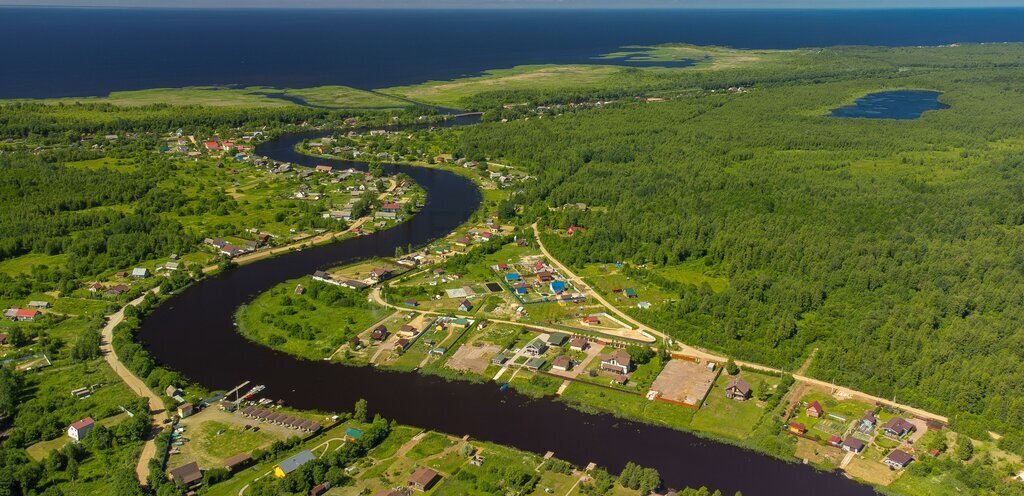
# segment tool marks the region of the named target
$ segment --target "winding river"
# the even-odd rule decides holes
[[[349,411],[360,397],[367,400],[371,411],[402,423],[488,441],[538,453],[552,451],[560,458],[581,466],[594,462],[616,473],[628,460],[659,470],[667,487],[710,487],[729,495],[741,490],[745,496],[784,494],[827,494],[837,496],[874,494],[873,490],[835,473],[819,472],[807,466],[785,463],[756,452],[700,438],[686,432],[577,411],[552,398],[532,399],[509,390],[501,393],[494,383],[449,382],[436,377],[299,359],[246,340],[234,330],[233,313],[241,305],[283,281],[309,274],[316,270],[366,257],[393,255],[396,246],[421,246],[443,236],[470,218],[481,202],[480,192],[471,180],[445,170],[388,164],[387,173],[403,171],[427,191],[424,209],[409,221],[388,230],[255,262],[202,280],[158,307],[144,322],[138,336],[146,348],[162,364],[211,389],[228,389],[246,380],[266,385],[269,397],[284,399],[294,407],[332,411]],[[287,135],[257,147],[256,153],[281,161],[310,166],[319,164],[366,169],[364,164],[304,156],[295,151],[295,144],[324,133],[311,132]]]

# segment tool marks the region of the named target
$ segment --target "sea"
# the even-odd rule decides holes
[[[104,95],[111,91],[197,85],[231,85],[289,87],[340,85],[369,89],[457,78],[491,69],[542,63],[597,63],[594,57],[627,46],[677,42],[745,48],[788,48],[851,45],[905,46],[1024,41],[1024,8],[891,10],[490,10],[126,9],[0,7],[0,45],[6,48],[0,63],[0,98],[32,98]]]

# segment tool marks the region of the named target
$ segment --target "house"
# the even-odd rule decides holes
[[[551,291],[556,294],[559,294],[565,291],[566,285],[564,281],[552,281],[549,286]]]
[[[393,213],[398,213],[401,209],[401,205],[394,203],[385,203],[380,206],[380,211],[384,212]]]
[[[882,427],[883,432],[890,436],[899,438],[916,430],[916,427],[910,422],[905,419],[898,417],[894,417],[887,422]]]
[[[387,279],[392,276],[392,270],[385,268],[375,268],[370,271],[370,278],[374,281],[379,282]]]
[[[401,491],[394,489],[386,489],[377,492],[372,496],[409,496]]]
[[[178,485],[187,487],[192,485],[201,480],[202,476],[201,470],[196,462],[192,462],[185,465],[183,465],[169,471],[170,479]]]
[[[543,341],[538,338],[535,338],[527,344],[524,350],[524,353],[531,356],[537,356],[543,354],[547,350],[548,346]]]
[[[405,324],[400,328],[399,333],[402,334],[407,334],[415,336],[420,331],[415,327],[409,324]]]
[[[144,268],[133,268],[131,275],[132,278],[140,279],[148,277],[149,273],[148,269]]]
[[[911,455],[899,449],[895,449],[885,458],[884,463],[892,468],[897,470],[905,468],[914,459]]]
[[[525,362],[525,367],[530,370],[536,371],[543,367],[546,362],[542,357],[536,356],[538,357],[533,357],[529,359]]]
[[[105,294],[113,296],[118,296],[125,293],[129,291],[129,287],[123,284],[119,284],[106,289]]]
[[[726,398],[742,401],[750,398],[751,390],[749,383],[740,377],[737,377],[729,382],[726,387]]]
[[[600,320],[599,317],[595,316],[586,316],[581,319],[581,320],[584,325],[596,325],[600,324]]]
[[[310,491],[310,496],[321,496],[327,492],[331,487],[331,483],[328,481],[326,481],[314,487]]]
[[[190,403],[183,403],[178,406],[177,413],[180,418],[185,418],[193,414],[195,410],[193,405]]]
[[[472,303],[468,300],[463,300],[458,308],[459,311],[465,312],[469,312],[473,307]]]
[[[631,359],[629,354],[625,350],[619,349],[609,355],[600,356],[601,362],[601,369],[625,375],[628,374],[631,368]]]
[[[449,324],[456,328],[463,329],[469,326],[469,320],[462,318],[456,318],[449,321]]]
[[[414,490],[423,491],[429,490],[435,484],[439,478],[439,474],[435,470],[427,468],[420,468],[413,473],[408,479],[408,486],[414,489]]]
[[[834,447],[838,448],[842,447],[843,440],[839,436],[833,435],[832,434],[827,441],[828,444]]]
[[[408,299],[403,302],[404,305],[408,307],[418,307],[419,305],[418,301],[414,299]]]
[[[301,284],[297,284],[293,292],[297,295],[302,295],[304,294],[306,290],[305,289]]]
[[[568,342],[569,338],[567,334],[556,332],[549,334],[549,336],[546,343],[550,346],[562,347]]]
[[[502,353],[498,353],[491,359],[491,363],[495,365],[503,365],[508,359],[508,357]]]
[[[14,312],[14,316],[12,320],[21,321],[32,321],[36,318],[39,313],[37,310],[24,308],[22,309],[18,309]]]
[[[229,472],[233,472],[246,466],[252,461],[251,455],[248,453],[239,453],[227,459],[222,462],[223,468]]]
[[[843,450],[855,453],[859,453],[864,450],[865,445],[863,441],[852,436],[849,436],[843,441],[841,446]]]
[[[67,434],[70,438],[77,442],[81,441],[84,437],[95,425],[94,419],[90,417],[86,417],[73,423],[68,427]]]
[[[342,287],[355,290],[361,290],[367,288],[368,286],[367,284],[357,280],[347,279],[341,279],[337,284]]]
[[[807,406],[806,411],[807,415],[812,418],[820,418],[823,413],[823,409],[818,401],[814,401]]]
[[[333,167],[325,165],[319,165],[315,166],[314,170],[318,172],[331,172],[333,169]]]
[[[632,288],[625,288],[623,292],[627,298],[635,298],[638,296],[637,295],[636,291]]]
[[[172,385],[168,385],[165,390],[165,394],[169,397],[173,398],[178,397],[182,397],[184,394],[184,392]]]
[[[540,271],[536,273],[538,281],[542,283],[547,283],[553,281],[554,277],[550,272],[544,271]]]
[[[861,424],[861,428],[868,431],[872,430],[877,423],[878,420],[873,411],[868,410],[863,417],[860,422]]]
[[[305,450],[281,462],[275,467],[274,472],[275,477],[279,478],[283,478],[306,463],[316,458],[310,450]]]
[[[94,293],[99,291],[103,289],[103,285],[98,282],[96,282],[89,286],[88,289],[89,291]]]
[[[382,341],[388,337],[389,333],[387,328],[382,324],[375,327],[371,332],[371,339],[378,341]]]
[[[395,346],[403,351],[407,349],[413,343],[408,339],[404,338],[400,338],[402,339],[398,339],[395,343]]]
[[[519,281],[520,277],[518,273],[510,273],[505,275],[505,277],[506,281],[511,282]]]
[[[30,308],[39,309],[46,309],[50,307],[50,302],[34,300],[29,302],[27,306]]]
[[[796,422],[792,422],[788,424],[788,429],[791,433],[801,435],[805,433],[807,429],[804,424]]]
[[[344,440],[354,442],[359,441],[363,438],[363,431],[357,428],[351,427],[346,429]]]
[[[557,370],[564,371],[568,371],[572,368],[573,364],[572,360],[566,355],[561,355],[553,360],[552,365],[552,369]]]
[[[0,345],[4,345],[7,344],[8,336],[6,333],[0,333]]]
[[[570,342],[570,349],[574,351],[581,351],[579,352],[585,351],[589,344],[587,340],[581,337],[574,337]]]
[[[628,376],[618,373],[613,373],[610,382],[613,384],[622,385],[626,385],[628,381]]]
[[[471,239],[465,236],[456,239],[454,243],[458,246],[462,247],[466,247],[470,245],[473,241]]]

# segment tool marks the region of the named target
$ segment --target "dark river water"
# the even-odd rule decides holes
[[[28,98],[104,95],[111,91],[201,85],[263,85],[285,88],[338,85],[375,89],[457,77],[524,64],[595,63],[643,66],[639,61],[597,61],[593,57],[618,50],[622,46],[676,42],[744,48],[788,48],[845,45],[913,46],[969,42],[1024,41],[1024,8],[960,9],[685,10],[601,10],[559,9],[469,10],[158,9],[0,8],[0,46],[5,46],[0,73],[0,98]]]
[[[443,236],[470,218],[482,200],[478,189],[470,180],[448,171],[408,166],[388,166],[389,173],[399,170],[409,175],[427,191],[425,208],[409,221],[389,230],[259,261],[203,280],[161,305],[144,322],[138,337],[160,363],[211,389],[228,389],[246,380],[267,385],[266,396],[285,400],[295,407],[348,412],[359,398],[367,399],[371,411],[407,424],[499,443],[538,453],[553,451],[558,457],[582,466],[592,461],[617,473],[628,460],[659,470],[667,487],[710,487],[728,494],[741,490],[745,496],[787,494],[868,495],[874,491],[834,473],[823,473],[802,465],[785,463],[757,453],[705,439],[680,431],[579,412],[554,399],[531,399],[509,390],[501,393],[495,383],[450,382],[434,377],[299,359],[248,341],[233,329],[233,314],[239,306],[281,282],[333,265],[371,256],[392,256],[396,246],[421,245]],[[292,134],[257,147],[257,153],[282,161],[306,165],[326,164],[349,168],[353,163],[305,156],[294,151],[295,144],[318,133]]]

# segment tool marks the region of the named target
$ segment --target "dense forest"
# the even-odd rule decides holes
[[[814,347],[820,350],[809,372],[814,376],[949,415],[959,429],[981,438],[988,429],[1008,434],[1003,445],[1024,453],[1019,435],[1024,424],[1024,253],[1019,248],[1024,240],[1024,89],[1020,47],[973,47],[960,52],[942,48],[887,50],[821,50],[822,58],[862,53],[841,65],[794,67],[788,81],[777,67],[746,71],[750,92],[691,92],[666,102],[631,104],[547,119],[483,125],[459,131],[461,155],[493,158],[529,166],[539,178],[519,196],[526,219],[541,217],[550,227],[586,226],[584,234],[546,239],[555,253],[572,264],[621,261],[658,267],[698,259],[729,277],[729,288],[717,293],[708,287],[682,286],[675,300],[635,315],[682,340],[794,371]],[[910,121],[832,118],[827,111],[872,91],[902,88],[937,89],[950,108]],[[578,201],[592,206],[588,211],[550,208]],[[693,80],[681,80],[679,88],[692,86]]]

